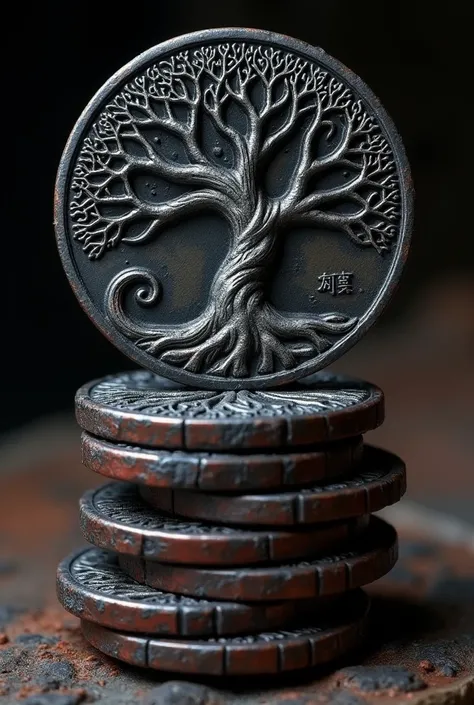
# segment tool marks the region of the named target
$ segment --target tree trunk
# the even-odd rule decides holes
[[[269,275],[276,254],[278,242],[279,203],[260,200],[250,222],[239,231],[233,233],[231,245],[228,253],[217,272],[210,290],[210,305],[214,308],[217,327],[224,325],[234,316],[250,317],[253,311],[262,307],[264,296],[264,286]]]
[[[292,368],[305,358],[321,352],[331,346],[327,336],[347,332],[356,323],[356,319],[334,314],[303,316],[298,315],[286,316],[276,311],[266,299],[265,288],[278,248],[281,227],[280,220],[280,203],[259,196],[256,203],[252,198],[244,199],[239,213],[233,213],[232,239],[229,250],[214,278],[205,310],[196,318],[183,325],[173,326],[131,321],[123,309],[124,289],[131,284],[140,285],[135,296],[141,305],[155,304],[159,298],[160,286],[155,275],[150,270],[134,269],[118,276],[109,286],[108,303],[109,316],[127,336],[137,340],[137,345],[164,362],[181,367],[193,373],[242,378],[259,374],[270,374],[278,370]]]

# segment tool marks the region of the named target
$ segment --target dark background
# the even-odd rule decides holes
[[[468,2],[439,3],[408,0],[389,2],[374,0],[279,1],[237,0],[223,4],[164,0],[124,2],[89,2],[38,3],[30,6],[12,2],[3,31],[7,54],[2,88],[4,126],[2,130],[3,190],[8,219],[3,220],[1,257],[6,276],[2,327],[2,352],[8,407],[1,419],[1,430],[14,427],[51,412],[71,408],[75,389],[87,379],[134,366],[105,340],[81,310],[62,271],[54,240],[52,206],[55,172],[69,132],[87,102],[109,76],[138,53],[167,38],[196,29],[221,26],[254,26],[282,32],[323,47],[361,76],[378,95],[397,124],[411,161],[417,194],[415,231],[411,256],[397,297],[376,328],[380,333],[404,321],[434,288],[438,292],[423,314],[436,328],[437,306],[453,324],[445,336],[455,335],[458,308],[474,317],[472,278],[474,247],[472,228],[472,72],[471,49],[472,11]],[[444,364],[450,365],[449,341],[445,341]],[[438,352],[427,345],[427,357]]]

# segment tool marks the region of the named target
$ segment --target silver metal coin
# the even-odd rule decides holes
[[[88,383],[78,390],[76,397],[76,417],[81,427],[97,437],[161,449],[212,450],[216,451],[310,446],[346,438],[353,438],[377,427],[384,420],[384,398],[380,389],[368,383],[348,377],[319,372],[284,390],[240,390],[216,391],[187,389],[148,372],[136,371],[108,377]]]
[[[293,602],[289,601],[257,605],[201,599],[161,591],[141,585],[126,575],[119,567],[116,555],[108,551],[88,547],[64,559],[58,567],[57,578],[57,588],[58,598],[64,608],[76,616],[103,626],[130,632],[188,637],[250,633],[264,629],[278,629],[299,619],[302,615],[323,613],[334,604],[337,610],[338,601],[331,598],[316,602],[312,600]]]
[[[393,124],[370,89],[356,76],[324,51],[288,37],[261,30],[213,29],[182,36],[154,47],[127,64],[100,89],[77,122],[65,150],[58,172],[55,219],[59,248],[64,267],[81,304],[103,333],[133,360],[159,374],[193,386],[213,389],[264,388],[293,381],[326,366],[353,345],[378,317],[396,285],[407,254],[412,216],[412,188],[406,156]]]

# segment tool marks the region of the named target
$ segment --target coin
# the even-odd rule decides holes
[[[329,610],[324,616],[305,620],[304,625],[293,629],[230,637],[193,640],[181,640],[142,636],[111,630],[84,620],[81,624],[84,636],[93,646],[108,655],[134,665],[165,671],[212,675],[274,674],[314,666],[332,661],[361,643],[365,635],[369,600],[361,590],[344,597],[339,607],[333,611]]]
[[[342,480],[323,483],[315,486],[282,493],[239,494],[198,492],[141,486],[138,491],[150,505],[163,511],[183,517],[232,524],[271,525],[300,525],[321,522],[327,522],[366,514],[377,511],[398,501],[406,491],[406,474],[404,462],[397,456],[384,450],[366,445],[358,474]]]
[[[139,584],[126,575],[118,566],[117,557],[108,551],[88,548],[80,550],[62,561],[57,571],[57,589],[59,601],[70,612],[76,616],[111,628],[140,633],[177,635],[183,637],[248,633],[267,629],[280,628],[309,612],[322,612],[338,604],[338,600],[307,601],[254,604],[210,601],[159,591]]]
[[[340,593],[371,583],[386,574],[394,565],[397,559],[397,536],[393,527],[377,517],[371,517],[370,523],[362,537],[352,543],[350,550],[309,560],[273,566],[253,566],[231,569],[216,567],[191,567],[160,563],[127,555],[119,555],[119,562],[124,571],[138,582],[162,590],[200,597],[240,601],[297,600],[303,598],[312,598]]]
[[[151,508],[140,498],[134,485],[119,483],[112,483],[85,493],[80,502],[81,529],[85,538],[96,546],[126,554],[164,562],[217,565],[241,565],[289,560],[305,557],[340,549],[365,530],[368,524],[368,516],[296,531],[260,530],[238,528],[174,518]]]
[[[407,253],[411,226],[412,192],[408,165],[401,142],[391,121],[370,89],[356,76],[322,50],[285,36],[260,30],[214,29],[174,38],[146,51],[119,71],[98,91],[77,122],[63,154],[57,178],[55,223],[60,254],[69,280],[84,309],[108,339],[137,363],[157,373],[198,388],[237,389],[271,387],[296,380],[329,364],[355,343],[378,317],[397,284]]]
[[[365,382],[340,375],[321,373],[309,377],[285,391],[251,391],[247,390],[218,392],[186,389],[147,372],[137,371],[93,381],[79,389],[76,395],[76,417],[81,428],[100,438],[165,449],[210,450],[236,450],[306,446],[357,436],[377,427],[384,419],[383,394],[379,388]]]
[[[324,446],[315,446],[299,452],[247,454],[217,454],[163,450],[112,443],[83,432],[82,437],[82,462],[88,468],[109,478],[162,488],[180,488],[200,490],[265,490],[309,484],[354,472],[361,460],[363,444],[361,436]]]

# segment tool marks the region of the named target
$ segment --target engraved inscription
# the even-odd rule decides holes
[[[130,266],[111,279],[106,296],[107,317],[135,345],[160,361],[194,374],[240,378],[273,374],[292,369],[326,351],[358,324],[358,318],[340,312],[283,314],[270,303],[267,292],[280,240],[288,229],[299,227],[331,231],[352,241],[355,246],[371,248],[381,255],[390,250],[400,235],[400,187],[393,152],[376,118],[349,85],[322,66],[283,49],[263,44],[239,41],[206,45],[176,52],[138,74],[109,99],[80,145],[73,172],[69,210],[74,238],[90,260],[100,260],[112,247],[146,245],[176,221],[210,210],[223,217],[230,233],[230,247],[214,278],[204,310],[190,322],[175,326],[136,320],[125,306],[126,293],[134,288],[136,304],[145,308],[159,303],[163,289],[154,270]],[[269,184],[269,169],[291,142],[294,162],[279,187]],[[156,179],[170,183],[170,200],[157,199]],[[349,294],[350,283],[339,274],[332,294]]]
[[[320,283],[318,289],[319,292],[328,293],[334,296],[353,294],[353,282],[354,274],[350,272],[341,271],[343,272],[329,274],[325,272],[317,278]]]

